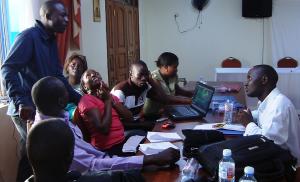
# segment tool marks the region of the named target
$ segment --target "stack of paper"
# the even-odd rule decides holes
[[[169,142],[161,142],[157,143],[154,143],[140,144],[139,150],[146,155],[149,155],[156,154],[164,150],[169,148],[173,148],[178,150],[178,147],[173,144]]]
[[[224,134],[231,135],[242,135],[244,133],[245,129],[245,127],[243,125],[239,124],[234,124],[216,123],[211,123],[207,124],[197,125],[193,128],[196,130],[216,130],[220,131]]]
[[[168,142],[182,140],[182,138],[175,132],[171,133],[159,132],[148,132],[147,137],[147,139],[151,142]]]
[[[131,136],[126,142],[123,146],[122,151],[125,152],[136,152],[137,148],[140,143],[140,142],[146,137],[142,136],[134,135],[136,136]]]
[[[217,129],[212,126],[215,126],[217,124],[221,124],[219,123],[208,123],[210,124],[206,124],[196,125],[194,128],[194,130],[214,130]]]
[[[228,130],[241,131],[245,131],[245,127],[243,125],[239,124],[226,124],[221,128],[224,129]]]

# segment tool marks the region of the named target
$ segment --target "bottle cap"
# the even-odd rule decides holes
[[[232,153],[230,149],[224,149],[223,152],[223,156],[227,156],[225,157],[231,156]]]
[[[254,174],[254,168],[250,166],[246,166],[244,169],[244,173],[247,174]]]

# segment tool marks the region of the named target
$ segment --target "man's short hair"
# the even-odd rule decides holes
[[[49,0],[47,1],[46,1],[41,5],[40,10],[40,16],[44,16],[46,13],[50,13],[50,15],[53,11],[57,3],[58,4],[62,4],[64,7],[64,3],[62,1],[58,0]]]
[[[148,69],[147,65],[144,61],[140,60],[139,61],[132,63],[129,70],[130,70],[131,73],[134,66],[139,66],[139,65],[144,67]]]
[[[68,172],[70,166],[73,158],[74,148],[74,137],[72,132],[68,125],[62,119],[58,118],[53,118],[51,119],[43,120],[39,123],[33,126],[29,132],[26,145],[27,150],[28,158],[31,164],[35,174],[52,174],[63,175]]]
[[[165,52],[163,53],[159,56],[157,61],[154,62],[156,62],[156,66],[160,68],[160,67],[167,66],[178,65],[179,63],[178,57],[173,53],[169,52]]]
[[[58,107],[58,102],[59,98],[63,96],[65,92],[65,87],[62,81],[55,77],[49,76],[48,76],[39,80],[33,85],[31,93],[32,97],[34,103],[40,112],[44,113],[48,113],[45,111],[49,111],[49,109]]]
[[[278,81],[278,75],[276,71],[273,67],[269,65],[261,64],[262,65],[257,65],[252,68],[257,69],[258,69],[261,76],[266,75],[268,78],[268,80],[272,86],[276,86],[276,85]]]

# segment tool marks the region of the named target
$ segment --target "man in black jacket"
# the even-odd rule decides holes
[[[25,152],[26,130],[26,126],[27,120],[33,120],[35,109],[31,96],[31,88],[36,81],[46,76],[53,76],[59,78],[65,85],[69,93],[71,102],[78,103],[80,95],[73,90],[63,75],[58,53],[56,37],[56,33],[64,33],[68,23],[67,11],[61,1],[55,0],[48,0],[40,7],[40,21],[37,20],[35,26],[25,30],[19,34],[8,55],[1,68],[1,73],[4,80],[7,93],[9,97],[8,115],[10,115],[21,137],[21,155],[23,155],[20,162],[18,175],[20,181],[22,181],[29,176],[21,177],[23,168],[28,169],[25,164],[23,166],[23,161],[26,160]]]

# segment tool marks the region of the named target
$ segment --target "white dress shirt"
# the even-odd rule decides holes
[[[258,109],[252,112],[253,117],[257,124],[253,122],[249,123],[246,127],[245,136],[250,135],[258,134],[263,135],[270,139],[274,141],[274,143],[279,145],[283,148],[289,150],[293,156],[297,158],[297,167],[300,167],[300,123],[297,112],[294,106],[291,101],[276,88],[263,100],[263,102],[259,103]]]

